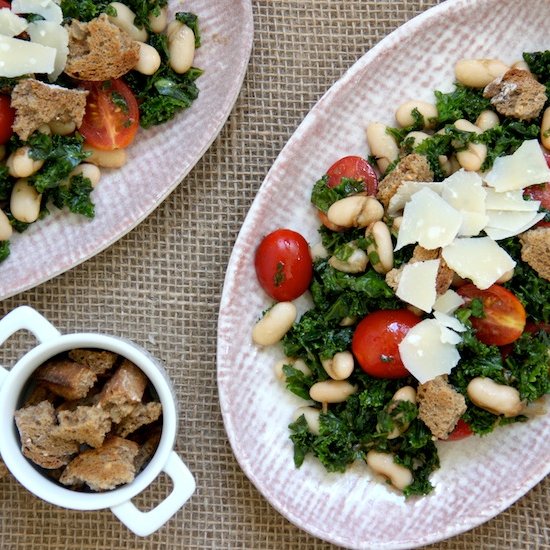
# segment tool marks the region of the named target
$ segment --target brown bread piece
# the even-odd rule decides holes
[[[58,357],[54,357],[38,369],[35,373],[34,377],[40,384],[56,394],[68,400],[74,400],[86,397],[86,396],[97,380],[96,376],[90,369],[71,360]]]
[[[48,401],[54,404],[58,396],[45,387],[40,385],[36,385],[29,394],[24,401],[23,406],[24,407],[35,405],[43,401]]]
[[[22,453],[36,464],[47,469],[55,469],[67,464],[80,448],[74,441],[63,441],[56,437],[53,432],[57,424],[55,412],[52,404],[46,400],[36,405],[20,409],[15,412],[15,421],[20,434]]]
[[[122,437],[125,437],[134,432],[141,427],[156,421],[160,417],[162,410],[161,404],[158,402],[150,402],[146,404],[137,404],[131,413],[122,419],[122,421],[115,427],[114,432]]]
[[[53,121],[65,123],[73,122],[80,128],[85,111],[87,91],[74,89],[69,89],[56,85],[45,83],[32,78],[23,78],[16,84],[11,95],[11,106],[16,110],[13,131],[23,140],[27,140],[30,135],[42,125]]]
[[[441,375],[417,387],[417,400],[419,411],[419,417],[431,431],[434,437],[441,439],[446,439],[453,430],[456,424],[467,408],[464,396],[456,391],[448,382],[448,377],[445,375]]]
[[[111,23],[106,15],[103,14],[85,24],[73,18],[71,23],[67,28],[69,35],[69,52],[65,70],[68,75],[77,79],[95,81],[104,81],[121,77],[132,69],[138,61],[140,48],[139,43],[133,40],[127,33]]]
[[[102,350],[82,349],[74,349],[69,352],[69,357],[73,360],[89,368],[97,375],[102,375],[113,367],[118,357],[117,353]]]
[[[100,447],[103,443],[107,434],[111,428],[111,420],[109,414],[99,407],[87,406],[78,406],[74,411],[66,410],[58,413],[58,418],[59,426],[55,427],[52,432],[53,435],[64,441],[75,441],[81,444],[86,444],[95,448]]]
[[[485,88],[483,93],[484,97],[491,99],[491,103],[500,114],[507,117],[515,118],[521,120],[530,120],[538,117],[547,99],[546,90],[545,86],[539,83],[530,72],[516,68],[512,68],[489,84]]]
[[[106,439],[103,445],[96,449],[90,449],[83,452],[76,457],[68,464],[59,480],[63,485],[74,485],[82,482],[95,491],[103,491],[113,489],[120,485],[132,482],[135,477],[135,468],[134,461],[139,449],[138,443],[114,436]]]
[[[522,245],[521,254],[522,260],[532,267],[542,279],[550,281],[550,227],[541,227],[529,230],[520,235],[520,241]]]
[[[135,468],[137,473],[143,469],[153,456],[157,448],[160,441],[161,435],[161,431],[160,427],[154,429],[144,443],[139,446],[139,450],[134,460]]]

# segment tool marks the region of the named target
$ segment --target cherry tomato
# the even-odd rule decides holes
[[[328,179],[327,185],[331,188],[336,186],[341,183],[342,178],[348,178],[356,180],[362,180],[365,190],[369,195],[373,195],[377,192],[378,184],[378,179],[375,171],[368,161],[358,156],[348,156],[342,158],[334,163],[327,171]]]
[[[85,114],[79,131],[84,137],[86,142],[98,149],[105,150],[110,150],[127,147],[133,140],[139,127],[139,108],[136,98],[128,86],[120,78],[103,82],[84,82],[80,85],[89,91]]]
[[[462,296],[467,304],[474,298],[480,299],[483,303],[484,317],[469,317],[476,332],[476,337],[485,344],[501,346],[512,343],[522,335],[526,322],[526,312],[520,301],[509,291],[505,288],[495,284],[485,290],[481,290],[472,284],[467,284],[458,288],[457,292]]]
[[[11,106],[10,98],[6,95],[0,95],[0,145],[4,144],[9,140],[13,133],[12,128],[15,116],[15,110]]]
[[[382,378],[401,378],[409,375],[402,362],[399,352],[398,346],[408,331],[421,320],[409,310],[402,309],[400,310],[382,310],[371,313],[361,320],[354,333],[352,341],[352,352],[363,370],[372,376]]]
[[[297,232],[287,229],[278,229],[265,237],[257,248],[255,256],[255,270],[260,284],[267,294],[278,301],[291,301],[303,294],[308,289],[312,276],[312,262],[307,241]]]
[[[463,439],[473,435],[473,432],[469,425],[463,420],[459,419],[454,429],[444,441],[455,441]]]
[[[11,8],[11,3],[4,0],[0,0],[0,9],[3,8]]]

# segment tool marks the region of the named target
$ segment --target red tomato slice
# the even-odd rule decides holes
[[[400,378],[410,375],[404,366],[400,356],[398,346],[408,331],[421,320],[409,310],[402,309],[400,310],[382,310],[371,313],[361,320],[354,333],[352,341],[352,352],[363,370],[372,376],[382,378]]]
[[[378,178],[375,171],[368,161],[358,156],[346,156],[337,161],[328,169],[327,174],[329,176],[327,184],[330,188],[334,187],[341,183],[342,178],[347,178],[363,181],[365,191],[370,195],[376,194],[378,186]]]
[[[11,8],[11,3],[4,0],[0,0],[0,9],[3,8]]]
[[[467,304],[474,298],[480,299],[483,303],[484,317],[480,318],[474,317],[470,318],[478,339],[485,344],[501,346],[512,343],[522,335],[526,322],[526,312],[520,301],[509,291],[505,288],[495,284],[485,290],[481,290],[471,283],[458,288],[457,292],[462,296]]]
[[[257,248],[255,256],[255,270],[260,284],[267,294],[278,301],[291,301],[303,294],[308,289],[312,276],[312,262],[307,241],[298,233],[288,229],[278,229],[265,237]]]
[[[463,420],[459,419],[454,429],[444,441],[455,441],[460,440],[466,438],[470,436],[474,433],[468,424]]]
[[[15,116],[15,110],[11,106],[10,98],[6,95],[0,95],[0,145],[4,144],[9,140],[13,133],[13,129],[12,128]]]
[[[530,186],[524,189],[524,196],[532,200],[540,201],[540,207],[550,211],[550,182],[541,184]],[[536,224],[536,227],[546,227],[550,226],[550,222],[541,221]]]
[[[86,142],[98,149],[109,150],[124,148],[131,144],[139,127],[139,108],[136,98],[128,86],[120,79],[103,82],[84,82],[80,85],[89,91],[85,114],[79,131],[83,136]]]

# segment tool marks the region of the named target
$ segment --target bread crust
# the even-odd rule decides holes
[[[119,424],[115,427],[114,432],[121,437],[126,437],[138,429],[155,421],[160,417],[163,408],[159,402],[150,402],[145,404],[141,403],[136,405],[130,414],[123,418]]]
[[[100,447],[103,443],[107,434],[111,428],[111,419],[108,413],[99,407],[87,406],[78,406],[74,411],[66,410],[58,412],[58,419],[59,425],[53,429],[53,435],[62,440],[67,441],[74,441],[80,444],[86,444],[95,448]]]
[[[35,378],[39,383],[57,395],[69,400],[77,400],[85,397],[96,382],[97,377],[91,370],[84,366],[69,359],[55,357],[36,370]]]
[[[113,367],[118,359],[118,355],[115,353],[110,351],[89,349],[73,349],[68,354],[71,359],[89,368],[97,375],[103,375]]]

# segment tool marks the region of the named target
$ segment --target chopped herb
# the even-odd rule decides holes
[[[276,271],[273,279],[275,288],[276,287],[278,287],[285,282],[286,279],[284,271],[284,265],[282,262],[278,262],[276,267]]]

